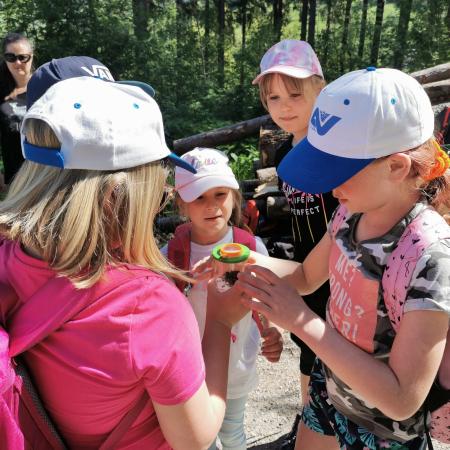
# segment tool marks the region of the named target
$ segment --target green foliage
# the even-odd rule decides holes
[[[259,152],[257,148],[256,140],[246,140],[238,143],[220,147],[220,149],[226,153],[229,159],[229,163],[235,176],[239,180],[253,179],[255,176],[255,172],[253,162],[259,159]]]
[[[217,4],[215,0],[0,0],[0,35],[10,31],[24,31],[36,43],[36,65],[58,57],[81,54],[95,57],[107,65],[117,79],[137,79],[148,82],[155,88],[169,134],[175,139],[206,131],[258,116],[264,113],[259,100],[257,87],[251,85],[252,80],[258,72],[260,60],[265,51],[276,42],[271,2],[260,0],[225,0],[225,82],[223,88],[218,85],[218,45],[219,37]],[[404,71],[410,72],[450,61],[448,10],[448,0],[428,0],[424,2],[414,1],[404,51]],[[317,3],[315,47],[322,62],[326,80],[331,81],[341,75],[344,13],[346,0],[325,0]],[[369,1],[366,35],[363,58],[358,60],[359,33],[361,24],[362,0],[353,0],[345,56],[344,72],[368,65],[375,21],[375,1]],[[388,0],[385,7],[378,66],[392,65],[399,14],[399,0]],[[284,0],[282,38],[299,38],[300,31],[298,1]],[[230,155],[235,154],[238,160],[243,152],[256,152],[252,144],[237,144]],[[330,31],[326,30],[327,4],[332,4]],[[246,23],[244,47],[242,23],[245,14]],[[209,5],[208,23],[206,22],[205,7],[207,1]]]

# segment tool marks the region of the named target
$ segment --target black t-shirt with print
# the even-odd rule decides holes
[[[280,188],[284,193],[288,201],[290,209],[292,234],[294,239],[295,253],[295,261],[302,262],[327,231],[327,225],[331,218],[333,212],[338,205],[338,201],[333,197],[331,193],[319,194],[311,194],[299,191],[288,184],[279,177]],[[316,312],[325,318],[325,304],[329,296],[329,286],[326,282],[324,285],[312,294],[304,297],[305,302]],[[277,167],[286,154],[292,149],[292,136],[282,144],[277,150],[275,157],[275,163]]]
[[[4,167],[5,183],[9,183],[24,161],[21,148],[20,139],[20,125],[26,111],[26,93],[22,93],[15,98],[0,103],[0,143]]]

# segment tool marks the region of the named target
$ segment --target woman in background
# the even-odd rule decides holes
[[[4,169],[4,183],[9,184],[23,162],[20,140],[20,123],[26,111],[26,97],[27,85],[32,73],[33,53],[33,47],[31,43],[22,33],[8,33],[4,38],[2,43],[3,59],[0,64],[0,143]]]

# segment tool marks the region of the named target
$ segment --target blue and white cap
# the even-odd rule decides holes
[[[126,84],[109,83],[97,78],[89,76],[65,79],[53,85],[33,104],[24,117],[21,128],[22,151],[25,159],[42,164],[65,169],[110,170],[118,170],[137,166],[166,158],[185,169],[195,173],[195,169],[170,151],[166,144],[161,111],[156,101],[139,87]],[[61,144],[59,149],[36,146],[26,140],[28,121],[33,118],[42,120],[47,123],[53,131]]]
[[[40,66],[32,75],[27,86],[27,110],[53,85],[58,82],[71,78],[86,76],[103,79],[104,81],[128,84],[138,86],[151,96],[155,97],[155,89],[146,83],[131,80],[115,81],[109,69],[102,63],[96,59],[86,56],[69,56],[64,58],[54,59]]]
[[[417,147],[433,136],[434,117],[430,101],[422,86],[412,77],[396,69],[367,67],[367,69],[347,73],[324,88],[317,98],[310,121],[307,136],[290,151],[278,166],[278,173],[283,180],[299,190],[310,193],[321,193],[330,191],[342,184],[377,158],[404,151]]]

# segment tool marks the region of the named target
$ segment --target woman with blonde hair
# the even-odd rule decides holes
[[[0,287],[2,323],[9,333],[11,353],[36,330],[65,315],[79,304],[84,305],[46,338],[25,352],[24,359],[31,372],[45,407],[70,448],[98,449],[126,415],[142,401],[140,413],[114,448],[153,449],[206,449],[217,433],[224,416],[228,358],[213,359],[213,355],[229,353],[230,329],[247,311],[233,301],[221,303],[211,292],[202,351],[197,323],[189,303],[167,277],[184,277],[159,254],[153,233],[153,223],[163,196],[166,171],[162,162],[168,158],[190,170],[194,169],[169,152],[165,142],[161,113],[156,102],[139,88],[86,77],[63,80],[50,88],[27,112],[22,127],[22,147],[26,161],[13,182],[7,197],[0,205]],[[18,321],[36,304],[47,306],[33,309],[32,321]]]

